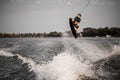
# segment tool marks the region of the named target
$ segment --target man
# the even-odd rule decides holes
[[[74,19],[73,24],[74,22],[74,26],[76,31],[80,30],[80,27],[77,25],[80,23],[81,19],[81,14],[79,13]]]

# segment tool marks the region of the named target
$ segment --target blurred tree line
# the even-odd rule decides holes
[[[97,28],[99,29],[93,28],[84,28],[82,34],[83,36],[88,37],[97,37],[95,36],[102,37],[106,37],[104,36],[109,35],[113,37],[120,37],[120,28],[114,27],[110,28],[106,27],[104,28]]]
[[[19,34],[11,33],[12,34],[8,33],[0,33],[0,38],[15,38],[20,37],[24,38],[25,36],[25,38],[28,37],[32,38],[33,37],[61,37],[63,35],[61,34],[63,33],[59,32],[53,31],[55,32],[45,33],[46,32],[42,33],[17,33]]]
[[[82,32],[81,32],[84,38],[85,37],[97,37],[95,36],[102,37],[106,37],[104,36],[109,35],[113,37],[120,37],[120,28],[115,27],[109,28],[108,27],[102,28],[92,28],[88,27],[90,28],[84,28]],[[28,37],[32,37],[30,38],[35,37],[61,37],[65,35],[63,34],[66,33],[68,34],[64,36],[70,37],[72,36],[72,35],[71,31],[61,32],[53,31],[55,32],[44,33],[46,32],[42,33],[17,33],[19,34],[11,33],[12,34],[6,33],[0,33],[0,38],[11,38],[24,37],[22,38],[26,37],[24,38]]]

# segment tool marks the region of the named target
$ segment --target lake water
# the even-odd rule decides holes
[[[71,37],[67,38],[63,37],[64,38],[1,38],[0,41],[0,80],[120,80],[120,38],[98,38],[100,37],[92,38],[81,38],[75,39]]]

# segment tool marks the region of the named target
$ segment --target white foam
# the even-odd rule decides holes
[[[39,75],[38,80],[40,80],[44,78],[47,80],[77,80],[81,74],[82,75],[92,76],[93,73],[91,69],[91,65],[90,64],[82,63],[75,57],[72,55],[68,53],[64,52],[54,57],[52,61],[51,61],[47,64],[42,67],[39,72],[43,72],[41,73],[39,73]]]
[[[63,42],[66,44],[64,44],[67,50],[65,52],[61,53],[56,56],[54,56],[52,61],[50,61],[45,64],[36,64],[31,58],[25,57],[22,56],[18,54],[14,54],[9,52],[6,50],[0,50],[0,55],[3,56],[11,57],[14,56],[18,56],[19,59],[23,61],[23,63],[28,63],[29,67],[35,72],[37,76],[37,80],[78,80],[79,77],[79,80],[81,80],[80,77],[82,75],[86,76],[90,76],[90,77],[94,75],[94,73],[91,68],[92,68],[92,64],[88,61],[87,60],[83,62],[83,61],[80,60],[82,59],[79,59],[78,55],[74,54],[75,53],[71,54],[72,52],[72,48],[70,48],[71,46],[67,43],[69,42]],[[120,53],[120,46],[113,46],[113,50],[108,55],[107,51],[108,50],[104,51],[102,50],[93,44],[89,44],[86,42],[82,42],[82,44],[80,45],[76,43],[79,41],[75,41],[73,42],[72,42],[76,47],[81,49],[86,53],[84,53],[86,56],[94,61],[107,57],[111,55],[112,54],[116,54]],[[79,56],[81,56],[81,53],[79,53]],[[106,52],[107,54],[103,54]]]
[[[112,52],[110,53],[115,54],[120,54],[120,46],[116,45],[114,45],[112,49]]]
[[[29,67],[31,70],[36,70],[34,68],[36,67],[33,67],[37,64],[30,58],[24,57],[18,54],[14,54],[5,50],[0,50],[0,55],[3,56],[9,57],[18,56],[18,60],[19,59],[23,61],[23,63],[28,63]]]
[[[43,65],[37,64],[30,58],[27,58],[22,56],[18,54],[13,54],[4,50],[0,50],[0,55],[3,56],[11,57],[14,56],[18,56],[18,60],[19,59],[23,61],[23,63],[28,63],[28,64],[31,69],[32,70],[36,73],[37,77],[37,80],[43,80],[43,78],[47,80],[76,80],[78,79],[80,75],[85,75],[89,76],[87,75],[91,76],[93,74],[91,74],[92,72],[90,68],[91,68],[91,65],[90,64],[82,63],[78,60],[75,56],[68,53],[64,52],[56,56],[54,56],[53,60],[48,62],[47,64],[41,64]]]
[[[2,56],[13,57],[15,55],[11,53],[4,50],[0,50],[0,55]]]

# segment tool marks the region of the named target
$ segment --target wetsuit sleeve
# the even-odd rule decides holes
[[[77,17],[75,17],[74,20],[75,22],[77,19]]]

